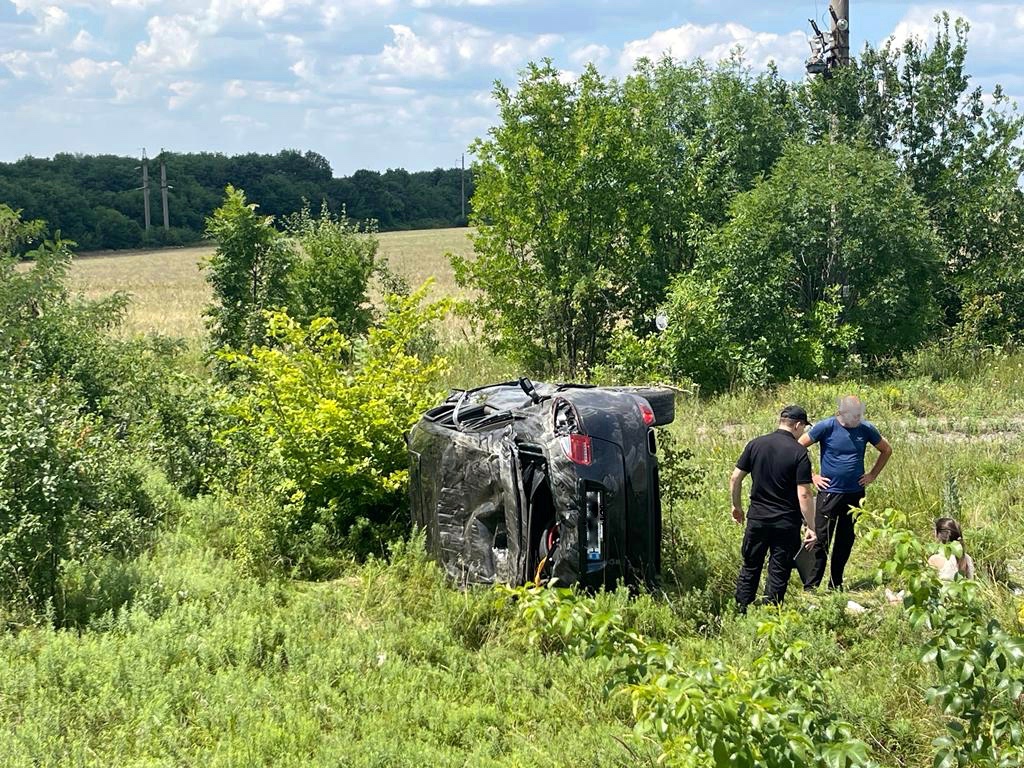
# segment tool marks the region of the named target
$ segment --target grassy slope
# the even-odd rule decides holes
[[[173,502],[182,522],[127,574],[139,595],[134,608],[83,633],[30,629],[0,637],[0,761],[13,765],[499,765],[652,765],[650,747],[622,744],[632,725],[621,700],[604,697],[607,669],[597,662],[543,654],[528,643],[523,632],[491,591],[455,592],[412,550],[385,564],[353,566],[346,578],[328,584],[258,583],[239,576],[228,558],[224,507],[213,501]],[[923,536],[940,512],[962,519],[969,548],[982,570],[998,618],[1020,632],[1019,600],[1000,584],[1019,578],[1024,535],[1024,370],[1018,358],[992,362],[966,381],[907,380],[878,383],[795,383],[773,393],[739,393],[708,401],[681,401],[672,431],[693,454],[695,496],[668,509],[666,568],[685,587],[626,606],[641,632],[678,643],[693,660],[715,656],[743,666],[756,654],[755,616],[717,616],[717,605],[728,601],[737,565],[740,529],[729,521],[725,480],[746,438],[771,428],[780,404],[800,401],[815,416],[826,415],[844,390],[859,391],[868,402],[869,416],[895,444],[894,460],[870,495],[872,503],[908,509]],[[869,577],[884,554],[859,545],[848,570],[854,598],[873,609],[858,618],[844,613],[845,596],[790,594],[789,604],[803,615],[809,665],[837,670],[830,703],[872,748],[882,765],[930,766],[930,743],[942,726],[921,698],[928,679],[916,661],[916,639],[897,609],[885,608]],[[399,269],[420,265],[442,248],[426,245],[423,255],[392,260]],[[156,291],[152,306],[167,304]]]

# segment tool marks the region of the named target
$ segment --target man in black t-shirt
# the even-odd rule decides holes
[[[747,444],[730,479],[733,518],[739,525],[744,522],[741,492],[743,480],[749,473],[752,477],[752,489],[741,551],[742,563],[736,587],[736,603],[742,612],[755,600],[766,556],[769,557],[765,602],[778,604],[784,599],[795,558],[801,547],[801,522],[807,527],[803,546],[812,546],[816,538],[815,531],[811,465],[806,448],[798,442],[810,422],[803,407],[792,405],[782,410],[778,430],[757,438]]]

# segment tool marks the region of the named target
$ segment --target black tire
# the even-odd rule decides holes
[[[663,426],[673,423],[675,415],[675,391],[666,387],[617,387],[609,389],[616,391],[625,392],[642,397],[648,402],[655,416],[654,426]]]

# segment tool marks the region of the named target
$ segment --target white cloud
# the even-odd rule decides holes
[[[603,62],[610,56],[611,52],[610,48],[604,45],[594,44],[589,44],[573,51],[569,57],[572,62],[578,66],[582,66],[591,63],[599,65]]]
[[[0,53],[0,67],[5,67],[17,80],[35,78],[40,80],[49,81],[53,79],[56,73],[58,61],[55,50],[41,51],[11,50]]]
[[[412,6],[418,8],[446,7],[473,6],[481,6],[486,7],[490,6],[513,5],[522,2],[522,0],[412,0]]]
[[[67,23],[69,19],[68,13],[60,7],[51,5],[44,8],[39,17],[39,24],[38,31],[44,35],[49,35],[63,28]]]
[[[248,92],[241,80],[234,79],[225,83],[223,89],[225,96],[232,99],[242,99],[248,97]]]
[[[414,78],[425,77],[444,77],[447,73],[442,67],[442,62],[445,55],[444,47],[450,49],[451,45],[437,44],[421,38],[407,25],[389,25],[394,37],[393,42],[385,47],[377,59],[379,69],[403,73]]]
[[[63,69],[63,75],[64,93],[74,97],[99,96],[110,96],[113,92],[112,82],[115,78],[123,74],[123,66],[119,61],[99,60],[84,57],[80,57],[67,64]]]
[[[806,35],[799,31],[782,34],[755,31],[743,25],[731,22],[702,25],[687,23],[675,28],[658,31],[646,38],[625,43],[619,62],[620,70],[627,72],[639,58],[657,59],[664,55],[683,60],[703,59],[712,63],[727,59],[737,47],[742,48],[745,60],[756,67],[762,67],[773,60],[784,73],[794,75],[801,72],[809,49]]]
[[[201,90],[201,84],[193,81],[178,81],[169,84],[168,87],[172,94],[168,100],[168,109],[173,110],[178,109],[192,99]]]
[[[65,70],[70,80],[74,82],[82,82],[96,79],[120,68],[120,63],[112,61],[100,61],[83,57],[75,60],[68,64]]]
[[[946,10],[953,20],[960,16],[970,23],[968,49],[972,63],[981,65],[986,68],[1009,69],[1011,62],[1016,60],[1024,44],[1024,7],[1019,5],[997,4],[982,4],[965,8],[931,5],[921,5],[911,6],[894,29],[891,38],[896,46],[911,38],[933,40],[936,30],[935,17]]]
[[[552,34],[541,34],[531,38],[508,34],[500,34],[475,26],[436,17],[430,19],[418,30],[399,24],[389,25],[393,39],[379,54],[372,56],[352,56],[342,61],[338,67],[350,73],[363,73],[372,79],[401,81],[450,79],[456,75],[480,70],[484,65],[504,73],[512,72],[530,58],[536,58],[551,50],[562,38]]]
[[[138,43],[132,63],[145,69],[167,72],[185,69],[196,63],[199,47],[198,33],[195,20],[189,16],[178,15],[169,17],[154,16],[148,20],[146,27],[149,37],[147,41]]]
[[[232,80],[223,85],[221,90],[226,97],[233,100],[244,100],[255,101],[273,104],[301,104],[313,100],[315,92],[307,88],[294,88],[276,82],[257,80]]]
[[[93,51],[102,50],[103,46],[85,29],[81,29],[69,45],[69,49],[75,52],[84,53]]]
[[[1024,8],[1020,5],[982,3],[954,7],[925,4],[910,6],[888,39],[897,47],[912,37],[928,42],[934,41],[936,29],[935,17],[945,11],[950,14],[951,20],[961,17],[967,20],[970,26],[968,37],[966,71],[971,74],[973,82],[991,90],[997,82],[1003,85],[1007,94],[1019,104],[1024,104],[1024,78],[1021,74],[1020,52],[1024,47]]]

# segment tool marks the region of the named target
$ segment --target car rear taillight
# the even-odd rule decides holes
[[[655,415],[653,410],[647,401],[638,398],[637,402],[645,424],[646,426],[651,427],[655,421]]]
[[[579,434],[572,434],[561,438],[562,447],[567,457],[576,464],[587,466],[592,465],[593,455],[592,442],[590,436]]]

